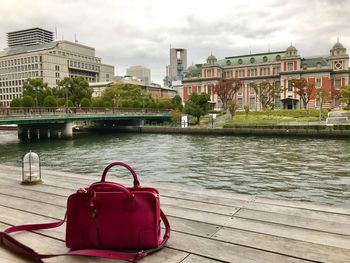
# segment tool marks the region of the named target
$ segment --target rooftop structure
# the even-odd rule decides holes
[[[8,47],[13,48],[13,47],[24,46],[29,46],[47,43],[49,43],[53,41],[53,32],[39,28],[30,28],[32,29],[28,29],[11,32],[7,33],[7,39]]]

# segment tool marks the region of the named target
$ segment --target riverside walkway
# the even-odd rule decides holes
[[[171,237],[164,249],[139,261],[142,262],[171,262],[196,263],[237,262],[241,263],[262,262],[274,263],[293,262],[350,262],[350,208],[325,206],[308,203],[277,200],[213,190],[197,190],[175,185],[154,185],[161,191],[161,207],[168,216],[172,230]],[[12,225],[51,222],[62,219],[65,213],[67,197],[81,187],[85,187],[99,180],[100,174],[95,177],[46,170],[42,170],[43,185],[24,186],[20,184],[21,168],[4,165],[0,165],[0,229],[2,230]],[[16,233],[15,237],[42,253],[61,253],[67,251],[64,242],[65,230],[63,226],[56,229]],[[112,262],[116,261],[93,258],[65,256],[46,260],[45,262]],[[0,247],[0,262],[28,262]],[[114,178],[108,179],[131,185],[131,180]],[[142,179],[142,174],[140,175],[141,184],[146,186]]]

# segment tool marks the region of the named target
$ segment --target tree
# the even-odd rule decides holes
[[[52,95],[52,89],[47,85],[49,84],[42,82],[44,81],[40,78],[37,78],[33,79],[28,79],[24,82],[23,87],[23,97],[28,96],[32,97],[34,101],[35,102],[33,106],[43,106],[43,102],[45,97]]]
[[[208,113],[209,109],[209,105],[208,101],[210,100],[210,95],[206,93],[200,93],[202,94],[195,93],[191,93],[190,97],[185,106],[185,113],[195,116],[197,119],[197,123],[199,126],[200,122],[200,117],[205,115]]]
[[[57,101],[53,96],[49,95],[50,96],[46,96],[43,102],[43,106],[46,107],[57,107],[58,105]]]
[[[139,86],[128,84],[115,84],[105,89],[101,96],[103,100],[113,106],[118,107],[129,107],[150,108],[154,103],[154,101],[150,94],[143,92]]]
[[[294,88],[294,93],[298,95],[303,102],[304,109],[307,110],[307,106],[310,100],[314,99],[316,95],[316,91],[315,86],[313,83],[309,83],[305,78],[301,78],[299,79],[295,79],[291,80],[291,84]]]
[[[100,97],[92,99],[92,101],[91,106],[94,107],[105,107],[105,101]]]
[[[162,96],[163,97],[158,97],[157,100],[157,108],[162,109],[168,109],[172,108],[172,99],[170,97]]]
[[[250,109],[250,108],[248,104],[246,104],[244,105],[244,109],[246,116],[247,119]]]
[[[34,100],[31,96],[27,95],[23,97],[23,107],[33,107],[35,106],[35,102]]]
[[[350,110],[350,86],[345,86],[345,87],[341,89],[341,101],[346,104],[345,109]]]
[[[182,99],[179,95],[175,95],[172,99],[171,101],[172,105],[172,109],[182,111],[183,107],[182,103]]]
[[[282,90],[280,86],[276,86],[276,84],[275,83],[271,83],[267,81],[263,81],[258,84],[254,83],[249,84],[254,90],[256,94],[257,98],[260,102],[262,106],[263,110],[266,110],[267,108],[274,109],[275,104],[275,100],[278,95],[279,97]]]
[[[229,108],[230,114],[231,112],[232,118],[234,116],[238,108],[238,106],[236,102],[237,101],[232,101],[230,106]]]
[[[23,105],[23,100],[20,98],[15,98],[11,101],[10,106],[11,107],[22,107]]]
[[[89,85],[87,81],[82,77],[66,77],[61,81],[59,83],[59,89],[55,90],[56,96],[60,98],[64,98],[72,101],[74,106],[79,107],[82,99],[86,98],[90,100],[92,97],[93,89],[89,87]]]
[[[237,92],[243,85],[243,83],[237,78],[233,78],[229,79],[223,79],[219,81],[215,84],[208,87],[212,87],[213,92],[216,93],[220,100],[221,100],[223,109],[226,111],[234,98]]]
[[[181,122],[182,112],[179,110],[176,109],[174,110],[175,109],[171,110],[171,115],[172,123],[176,125],[176,124]]]
[[[80,103],[80,106],[83,107],[91,107],[91,101],[87,98],[83,98]]]

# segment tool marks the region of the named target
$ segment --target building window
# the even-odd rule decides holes
[[[255,109],[256,107],[256,102],[255,97],[250,97],[249,104],[250,109]]]
[[[242,110],[243,108],[243,98],[239,97],[238,99],[237,97],[237,105],[239,110]]]
[[[293,69],[293,65],[294,63],[293,62],[289,62],[288,65],[288,71],[292,71]]]
[[[339,89],[340,87],[341,89],[341,79],[335,79],[335,88]]]
[[[317,78],[316,81],[316,85],[317,87],[321,87],[321,78]]]
[[[288,89],[286,89],[290,92],[294,91],[293,90],[293,86],[294,86],[292,81],[290,80],[288,80]]]

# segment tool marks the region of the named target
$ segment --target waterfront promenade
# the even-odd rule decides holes
[[[142,260],[139,262],[201,262],[206,263],[213,262],[279,262],[350,262],[350,208],[325,206],[308,203],[267,199],[256,196],[245,195],[219,191],[190,189],[182,186],[164,184],[155,186],[160,189],[162,210],[168,215],[172,230],[171,237],[165,249]],[[1,231],[11,225],[51,222],[63,218],[65,212],[67,197],[79,188],[87,186],[93,182],[98,181],[99,177],[95,177],[44,170],[42,172],[44,184],[32,186],[24,186],[20,184],[22,168],[0,165],[0,225]],[[43,253],[58,253],[65,252],[64,237],[64,226],[57,229],[32,232],[23,232],[15,234],[17,238],[31,246],[37,251]],[[116,262],[97,258],[69,257],[60,257],[46,260],[45,262]],[[0,247],[0,262],[26,262],[6,250]],[[131,185],[131,180],[112,178],[108,179]]]

